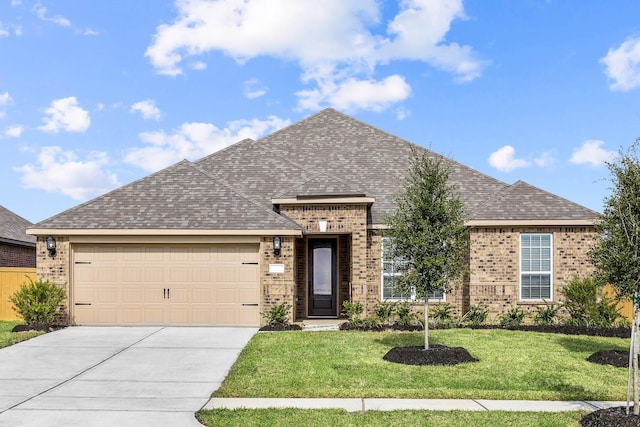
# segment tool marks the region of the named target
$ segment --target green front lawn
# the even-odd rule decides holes
[[[0,320],[0,348],[10,346],[17,343],[34,337],[42,334],[45,332],[36,331],[13,333],[11,331],[14,327],[22,322],[16,321],[4,321]]]
[[[364,413],[351,413],[341,410],[266,409],[250,410],[246,409],[232,410],[219,409],[199,412],[196,417],[201,423],[207,426],[276,426],[280,427],[289,426],[315,426],[319,427],[350,426],[444,426],[466,426],[483,427],[506,426],[544,426],[548,427],[577,426],[580,419],[584,414],[580,412],[546,413],[490,411],[483,412],[467,411],[368,411]]]
[[[369,397],[392,398],[456,398],[546,400],[626,400],[627,369],[593,364],[584,360],[595,351],[606,349],[626,350],[629,342],[625,339],[500,330],[449,329],[431,331],[431,343],[465,347],[480,362],[450,366],[408,366],[383,361],[382,356],[394,346],[422,345],[422,333],[392,332],[360,332],[350,331],[260,333],[255,335],[246,347],[219,390],[213,394],[217,397]]]

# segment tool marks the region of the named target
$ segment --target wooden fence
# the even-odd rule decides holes
[[[634,320],[633,319],[633,305],[631,301],[627,300],[618,303],[618,309],[621,315],[630,321]],[[603,289],[603,295],[611,298],[615,297],[615,292],[614,288],[610,285],[606,285]]]
[[[9,298],[23,283],[28,282],[30,278],[35,281],[36,279],[36,268],[20,268],[0,267],[0,320],[17,320],[19,319],[13,308],[13,304],[10,303]]]

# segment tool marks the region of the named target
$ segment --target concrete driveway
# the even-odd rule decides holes
[[[29,340],[0,350],[0,426],[178,426],[200,426],[193,416],[208,400],[212,392],[217,389],[242,349],[257,330],[252,328],[208,327],[70,327]]]

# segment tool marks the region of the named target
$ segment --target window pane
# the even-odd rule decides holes
[[[313,248],[313,293],[316,295],[331,295],[332,280],[331,276],[332,270],[332,249],[323,247]]]

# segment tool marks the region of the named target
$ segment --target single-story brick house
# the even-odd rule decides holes
[[[338,317],[343,301],[361,301],[369,315],[377,301],[393,299],[394,260],[385,259],[384,216],[394,211],[394,197],[402,188],[403,177],[408,168],[412,144],[334,110],[327,109],[256,141],[247,139],[192,163],[186,160],[40,222],[28,232],[38,237],[37,274],[68,288],[70,323],[92,325],[258,325],[264,322],[260,314],[274,304],[291,303],[294,321],[317,317]],[[455,305],[463,313],[469,305],[484,304],[495,314],[517,305],[526,309],[559,299],[558,290],[574,275],[591,272],[586,253],[593,239],[596,212],[520,181],[510,185],[446,158],[467,210],[470,240],[469,275],[452,294],[433,296]],[[47,251],[47,237],[56,250]]]
[[[21,267],[36,268],[36,238],[26,233],[27,228],[32,227],[32,223],[0,205],[0,267]]]

